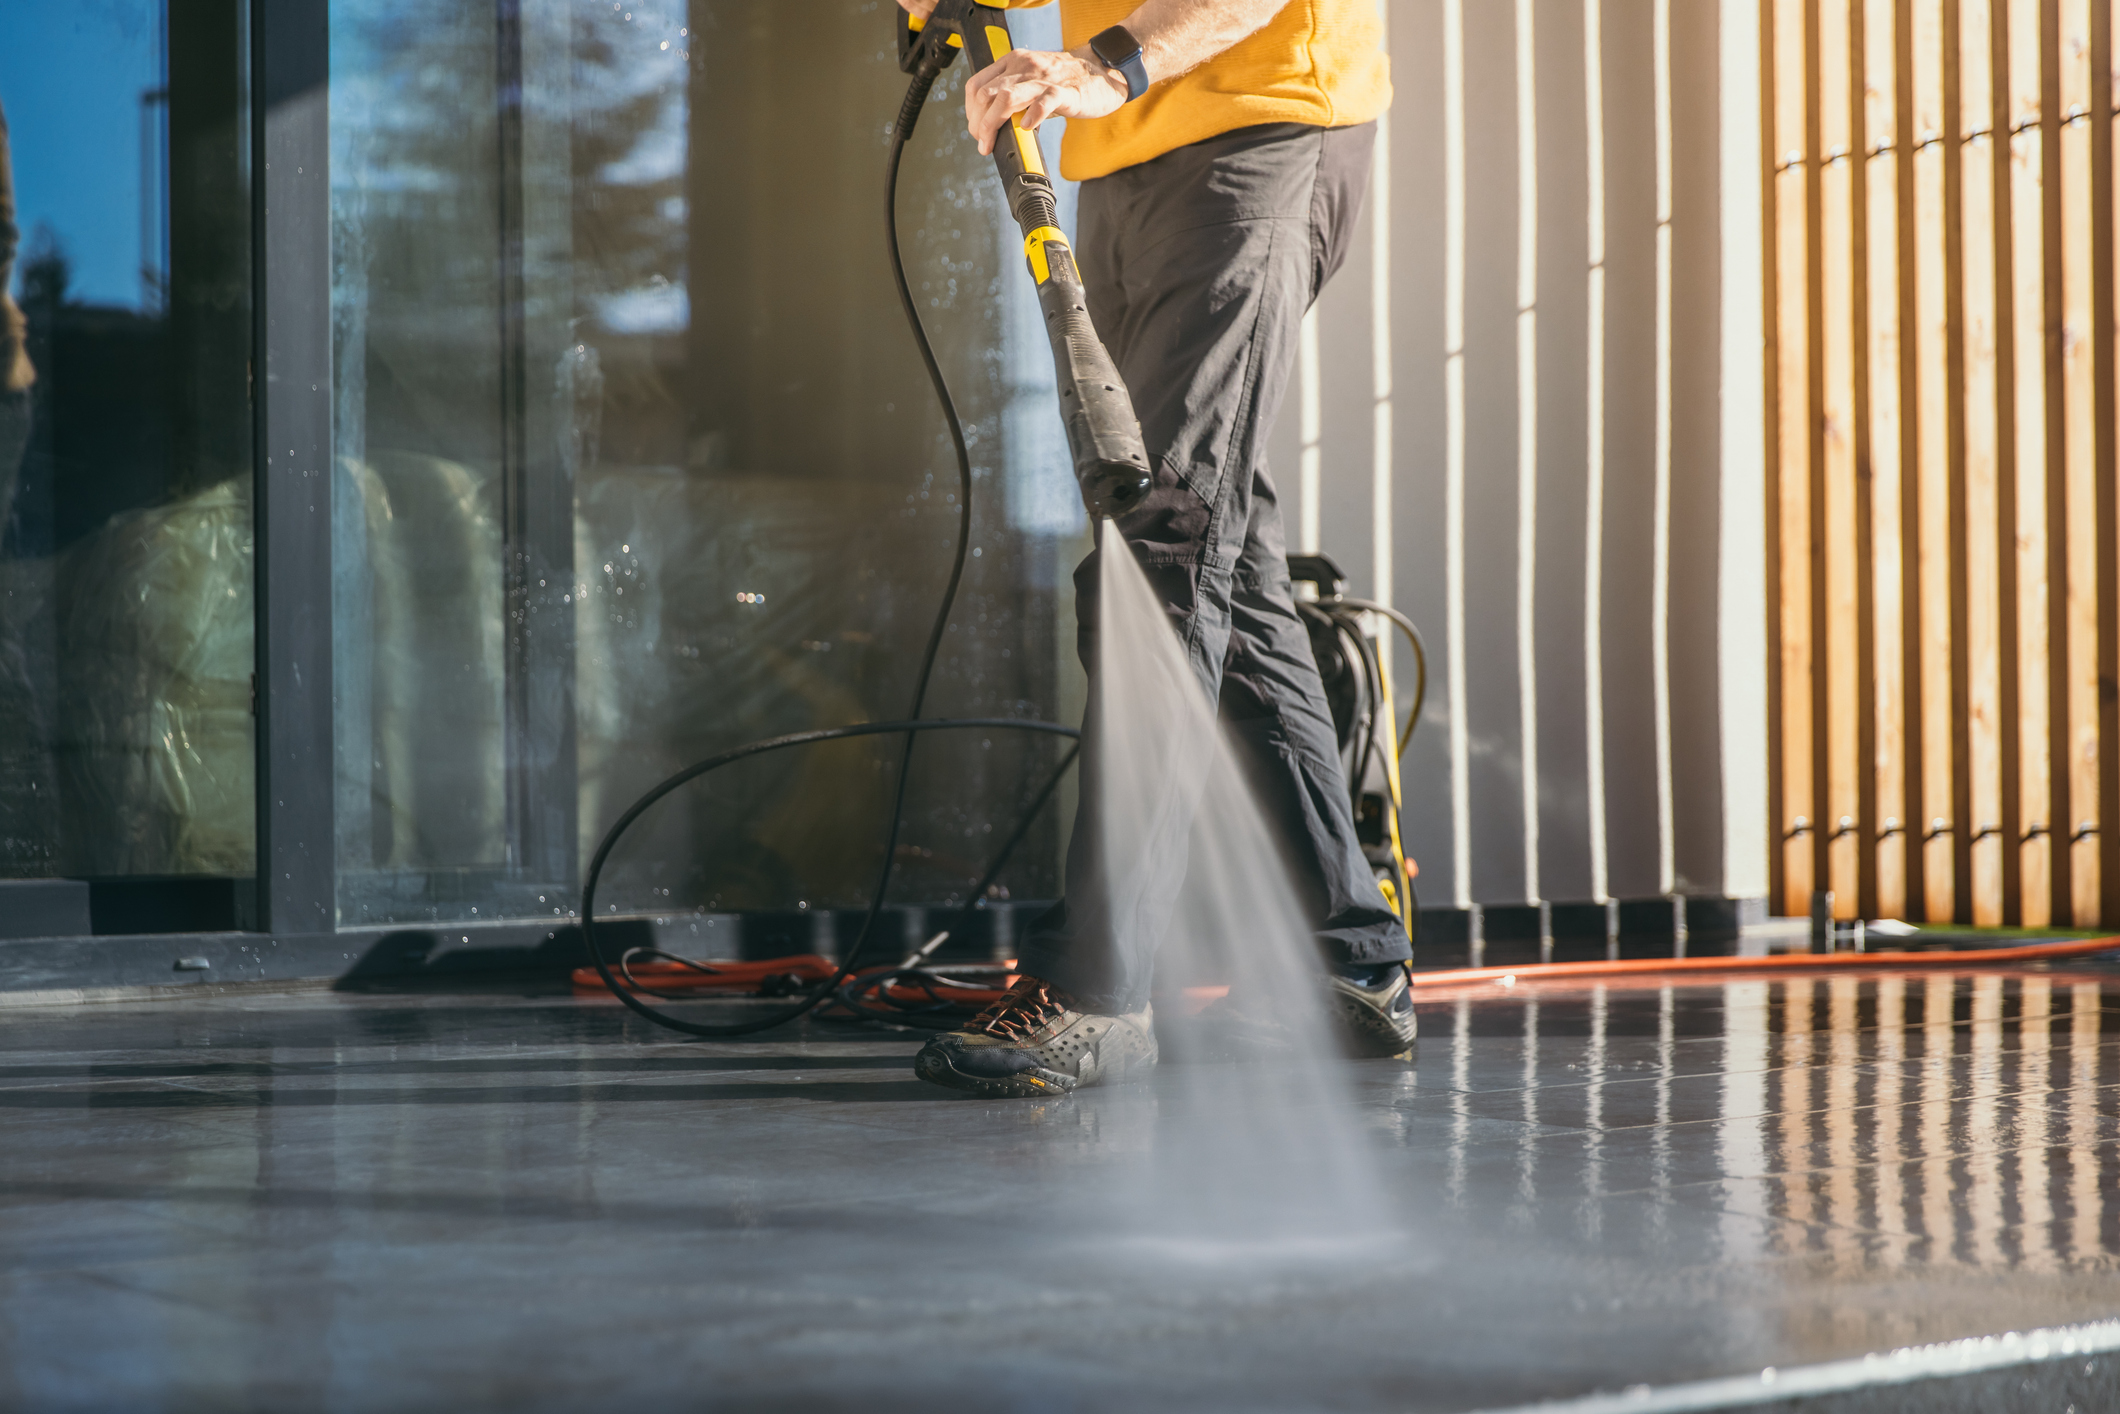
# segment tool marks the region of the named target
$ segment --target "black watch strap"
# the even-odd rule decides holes
[[[1128,101],[1139,98],[1149,86],[1140,42],[1123,26],[1115,25],[1099,33],[1090,40],[1090,47],[1097,58],[1107,66],[1120,72],[1125,78],[1128,88]]]

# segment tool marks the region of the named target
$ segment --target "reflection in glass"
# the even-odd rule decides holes
[[[10,283],[0,261],[0,477],[0,877],[247,876],[254,867],[252,652],[247,6],[239,0],[200,0],[169,13],[159,0],[110,0],[94,6],[9,5],[0,10],[0,80],[21,242]],[[224,889],[200,926],[235,927],[233,887]],[[26,342],[13,347],[17,305],[26,320]]]
[[[874,5],[838,2],[806,9],[803,44],[735,0],[508,0],[434,9],[408,0],[340,0],[331,7],[337,475],[335,536],[340,921],[565,916],[585,854],[633,797],[680,764],[759,736],[902,715],[955,532],[958,496],[946,437],[891,288],[878,210],[886,139],[903,88]],[[931,713],[1072,719],[1080,710],[1064,586],[1082,518],[1067,474],[1042,334],[991,170],[947,116],[955,91],[946,84],[907,158],[899,205],[910,278],[965,416],[978,470],[974,554],[929,705]],[[896,746],[881,737],[766,757],[728,770],[670,800],[630,836],[610,888],[620,909],[787,909],[856,903],[872,877]],[[962,894],[1060,753],[1051,740],[1000,734],[921,743],[897,896],[938,902]],[[1044,820],[1007,879],[1019,895],[1051,894],[1063,820]]]

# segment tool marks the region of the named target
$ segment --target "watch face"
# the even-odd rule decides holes
[[[1089,43],[1093,54],[1108,67],[1122,73],[1126,79],[1130,101],[1146,90],[1147,82],[1142,57],[1143,50],[1138,40],[1124,26],[1113,26],[1094,36]]]
[[[1141,54],[1141,45],[1131,34],[1122,27],[1115,26],[1100,33],[1091,40],[1092,51],[1103,61],[1115,67]]]

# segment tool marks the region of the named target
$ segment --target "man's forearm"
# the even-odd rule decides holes
[[[1143,61],[1150,83],[1175,77],[1201,65],[1262,28],[1288,4],[1288,0],[1146,0],[1122,23],[1143,46]]]
[[[1034,130],[1049,117],[1096,119],[1115,113],[1128,99],[1129,82],[1118,70],[1107,68],[1086,44],[1065,52],[1016,50],[976,74],[965,87],[967,126],[983,153],[988,153],[1001,126],[1015,113],[1025,129]],[[1143,47],[1142,63],[1150,84],[1186,73],[1263,28],[1290,0],[1144,0],[1123,23]],[[912,13],[925,14],[933,10],[933,0],[897,0]]]

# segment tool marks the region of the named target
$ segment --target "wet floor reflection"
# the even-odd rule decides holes
[[[1724,1213],[1720,1225],[1723,1249],[1740,1261],[1760,1257],[1765,1242],[1760,1223],[1751,1215],[1765,1208],[1763,1175],[1766,1170],[1767,1059],[1769,1048],[1768,990],[1765,982],[1741,981],[1723,986],[1724,1024],[1722,1047],[1721,1117],[1717,1121],[1717,1155],[1723,1173],[1720,1198]]]
[[[1454,1024],[1450,1048],[1452,1111],[1452,1131],[1451,1156],[1447,1192],[1451,1203],[1461,1204],[1465,1201],[1467,1174],[1466,1156],[1471,1124],[1470,1095],[1470,1069],[1472,1053],[1472,1003],[1470,998],[1460,998],[1453,1009]]]
[[[1487,986],[1424,996],[1426,1034],[1438,1036],[1449,1071],[1449,1111],[1448,1202],[1477,1209],[1500,1195],[1481,1191],[1483,1119],[1514,1119],[1509,1205],[1525,1210],[1572,1200],[1594,1230],[1604,1197],[1644,1196],[1659,1229],[1676,1204],[1714,1203],[1725,1261],[1795,1256],[1847,1274],[1950,1269],[2057,1274],[2109,1269],[2120,1254],[2120,1064],[2120,979],[2081,967],[2069,973],[2037,970]],[[1509,1037],[1518,1049],[1497,1072],[1476,1040]],[[1569,1162],[1558,1162],[1555,1128],[1571,1130]],[[1690,1132],[1713,1126],[1712,1163]]]
[[[879,1352],[912,1351],[921,1408],[1020,1371],[1029,1331],[1047,1368],[1110,1376],[1079,1407],[1305,1408],[1351,1369],[1378,1373],[1376,1405],[1445,1414],[2107,1317],[2120,1247],[2120,968],[1666,979],[1424,989],[1417,1061],[1349,1063],[1348,1093],[1391,1205],[1375,1225],[1333,1219],[1331,1242],[1281,1241],[1259,1223],[1199,1227],[1215,1183],[1258,1179],[1248,1158],[1200,1175],[1170,1161],[1201,1104],[1257,1107],[1251,1086],[1213,1098],[1174,1064],[1143,1086],[1091,1091],[1047,1106],[961,1102],[909,1078],[912,1039],[818,1027],[752,1045],[684,1045],[572,998],[247,998],[11,1016],[0,1034],[0,1408],[57,1408],[92,1365],[120,1408],[164,1406],[169,1388],[199,1389],[199,1407],[407,1408],[447,1384],[463,1408],[572,1409],[596,1404],[581,1388],[491,1391],[492,1370],[536,1370],[551,1350],[686,1404],[713,1387],[733,1406],[822,1407],[874,1379]],[[1177,1172],[1169,1231],[1126,1225],[1126,1183]]]

